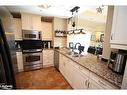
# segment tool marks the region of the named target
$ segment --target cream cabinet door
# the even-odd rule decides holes
[[[42,22],[41,24],[42,26],[42,30],[41,28],[42,34],[42,39],[45,40],[52,40],[52,35],[53,37],[52,32],[52,23],[50,22]]]
[[[32,27],[33,25],[33,30],[36,30],[41,31],[41,16],[33,15],[32,15],[32,20],[33,24]]]
[[[81,72],[79,68],[77,68],[73,65],[75,65],[75,62],[70,59],[69,59],[65,56],[61,54],[60,55],[60,60],[59,67],[60,71],[65,78],[72,87],[72,88],[77,89],[87,89],[88,86],[87,85],[88,78],[85,74]]]
[[[13,21],[14,27],[15,39],[16,40],[22,40],[22,31],[21,27],[22,27],[21,23],[21,19],[17,18],[14,18]]]
[[[97,88],[103,87],[100,89],[118,89],[118,87],[114,85],[103,79],[97,75],[91,72],[90,73],[90,79],[91,81],[89,89],[91,86],[91,90],[93,88],[97,89],[96,88],[99,89]],[[93,80],[93,81],[92,82],[92,80]],[[98,86],[99,85],[101,86]],[[96,87],[94,87],[94,86],[95,86]]]
[[[41,16],[30,14],[25,13],[21,13],[22,25],[22,29],[25,30],[36,30],[41,31]]]
[[[104,89],[104,88],[94,81],[95,80],[89,79],[88,85],[88,89]]]
[[[43,52],[43,66],[45,67],[49,66],[53,66],[54,64],[54,51],[52,50],[44,49]]]
[[[61,54],[59,54],[59,69],[63,76],[65,77],[66,75],[66,70],[65,66],[66,64],[65,60],[65,56]]]
[[[114,8],[114,12],[112,26],[111,38],[110,43],[114,44],[127,45],[127,36],[126,38],[127,32],[127,11],[126,13],[127,9],[127,6],[115,6]]]
[[[22,26],[22,29],[25,30],[32,30],[33,28],[33,24],[32,15],[24,13],[21,13]]]
[[[71,86],[73,86],[72,83],[73,78],[72,76],[72,72],[71,69],[72,71],[71,64],[69,64],[69,62],[68,58],[61,54],[60,54],[59,67],[59,69],[62,74]]]
[[[88,88],[87,81],[88,83],[88,78],[85,74],[81,73],[81,71],[73,66],[72,67],[72,71],[71,69],[72,73],[71,71],[72,77],[72,87],[75,89],[87,89]]]

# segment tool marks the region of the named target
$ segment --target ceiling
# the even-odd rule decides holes
[[[79,15],[79,18],[85,20],[91,21],[95,23],[106,23],[107,16],[107,12],[108,6],[104,6],[102,12],[103,13],[97,13],[97,12],[96,8],[98,7],[91,8],[85,11]]]
[[[71,16],[71,14],[70,10],[74,7],[76,6],[72,5],[64,5],[60,4],[62,5],[47,5],[51,7],[47,8],[41,7],[37,5],[23,6],[19,5],[21,6],[6,6],[10,12],[18,12],[16,13],[24,12],[29,13],[36,14],[44,16],[59,17],[63,18],[67,18]],[[85,6],[81,5],[78,7],[80,7],[79,12],[79,14],[92,7],[88,6]]]
[[[51,7],[47,8],[41,8],[38,6],[37,5],[23,6],[19,5],[21,6],[6,6],[10,12],[19,13],[24,12],[28,13],[37,14],[42,16],[45,17],[45,16],[52,17],[68,18],[71,17],[72,14],[71,14],[70,10],[74,7],[76,6],[70,5],[64,5],[60,4],[62,5],[51,5]],[[100,7],[98,6],[86,6],[78,5],[80,8],[78,12],[79,16],[79,19],[80,23],[78,24],[81,24],[85,26],[87,26],[94,29],[98,29],[101,30],[99,29],[103,30],[105,26],[107,16],[107,12],[108,6],[104,6],[103,8],[104,8],[101,14],[99,12],[98,14],[96,8]]]
[[[42,16],[55,17],[66,18],[71,17],[72,14],[71,14],[70,10],[74,7],[76,6],[70,5],[64,5],[60,4],[62,5],[49,5],[49,8],[47,8],[41,7],[37,5],[21,6],[22,5],[18,6],[6,6],[10,12],[19,13],[23,12],[28,13],[37,14]],[[80,14],[79,18],[80,17],[82,19],[93,21],[97,22],[104,23],[107,15],[107,6],[104,6],[104,11],[103,9],[102,14],[97,13],[97,12],[96,8],[99,6],[95,6],[77,5],[81,8],[78,10],[78,14]]]

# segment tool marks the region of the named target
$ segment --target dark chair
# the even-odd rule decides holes
[[[79,53],[80,55],[84,50],[84,46],[80,46],[78,47]]]
[[[96,48],[93,46],[89,46],[88,50],[86,51],[89,53],[95,54]]]

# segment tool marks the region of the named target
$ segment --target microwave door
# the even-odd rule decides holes
[[[23,39],[26,40],[40,40],[40,32],[38,31],[33,31],[27,30],[23,30]]]

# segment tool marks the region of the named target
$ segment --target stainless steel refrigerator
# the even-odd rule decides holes
[[[15,76],[17,69],[16,70],[17,66],[16,51],[15,45],[14,36],[13,32],[8,32],[4,30],[6,30],[2,21],[2,19],[0,16],[0,89],[16,89],[16,85]],[[8,25],[7,29],[9,27]]]

